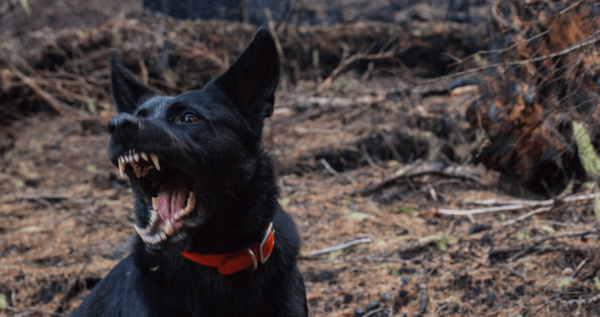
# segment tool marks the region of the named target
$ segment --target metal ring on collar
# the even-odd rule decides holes
[[[250,248],[246,248],[246,250],[252,259],[253,263],[253,267],[251,269],[249,266],[248,270],[253,271],[255,271],[257,269],[258,265],[257,259],[254,253]]]
[[[264,245],[266,242],[272,230],[274,235],[273,224],[272,222],[270,222],[262,241],[260,244],[259,249],[259,255],[261,264],[264,264],[268,259],[272,253],[272,251],[271,251],[266,258],[264,255]],[[274,240],[273,243],[274,245]]]

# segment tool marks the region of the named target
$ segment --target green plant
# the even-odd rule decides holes
[[[28,0],[20,0],[21,5],[27,14],[31,14],[31,9],[29,5]]]
[[[361,221],[368,218],[368,215],[364,213],[360,212],[352,212],[345,217],[350,220]]]
[[[590,136],[584,124],[573,121],[572,124],[578,149],[579,156],[582,164],[589,175],[593,177],[597,177],[600,176],[600,159],[597,155],[592,145]]]
[[[349,85],[349,81],[345,78],[336,78],[331,85],[333,91],[344,94],[344,95],[347,94],[347,89]]]
[[[416,209],[414,207],[406,206],[401,206],[396,210],[395,209],[394,213],[403,213],[407,214],[412,212]]]
[[[520,241],[531,238],[533,236],[529,233],[520,231],[516,233],[516,237],[515,237],[517,241]]]
[[[449,237],[444,234],[443,234],[441,238],[438,240],[436,240],[437,245],[439,250],[443,252],[447,251],[448,250],[448,246],[450,241]]]
[[[0,310],[6,310],[8,307],[7,301],[5,296],[4,294],[0,294]]]
[[[344,250],[336,250],[329,253],[329,259],[330,261],[334,261],[340,257],[342,255],[343,251]]]

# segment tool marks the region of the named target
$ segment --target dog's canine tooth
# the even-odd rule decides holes
[[[152,209],[156,211],[158,208],[158,198],[156,197],[152,197]]]
[[[150,156],[157,170],[160,171],[159,159],[157,155],[155,154],[150,154]]]
[[[124,172],[125,166],[123,161],[121,157],[119,157],[118,160],[118,167],[121,178],[124,178]]]
[[[168,219],[165,223],[164,229],[164,233],[168,236],[171,236],[173,233],[173,229],[172,224],[170,219]]]
[[[195,203],[195,195],[193,191],[190,191],[190,193],[188,197],[187,203],[184,209],[186,215],[190,213],[189,212],[193,210]]]
[[[160,236],[158,237],[160,237],[160,241],[165,241],[167,238],[167,236],[165,232],[160,232]]]
[[[136,162],[139,162],[140,157],[138,153],[134,153],[133,155],[133,159],[134,158]]]
[[[137,224],[134,224],[134,227],[137,233],[143,238],[148,234],[150,230],[148,229],[143,229],[137,226]]]
[[[148,158],[146,153],[145,152],[141,152],[140,155],[145,161],[148,161]]]

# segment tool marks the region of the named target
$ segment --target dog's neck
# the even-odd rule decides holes
[[[246,269],[253,271],[257,269],[259,264],[264,264],[270,256],[274,248],[275,238],[273,226],[271,221],[260,243],[249,246],[247,248],[234,252],[215,254],[203,254],[185,251],[180,252],[182,256],[198,264],[218,268],[218,272],[223,275],[228,275],[236,273]]]

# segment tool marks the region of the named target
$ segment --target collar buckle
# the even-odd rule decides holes
[[[265,232],[265,234],[259,246],[259,255],[261,264],[263,264],[268,260],[272,253],[272,251],[268,253],[266,257],[264,255],[264,246],[272,231],[273,236],[275,234],[275,230],[273,228],[273,224],[274,223],[270,222],[268,227]],[[274,239],[273,241],[273,246],[274,244]]]

